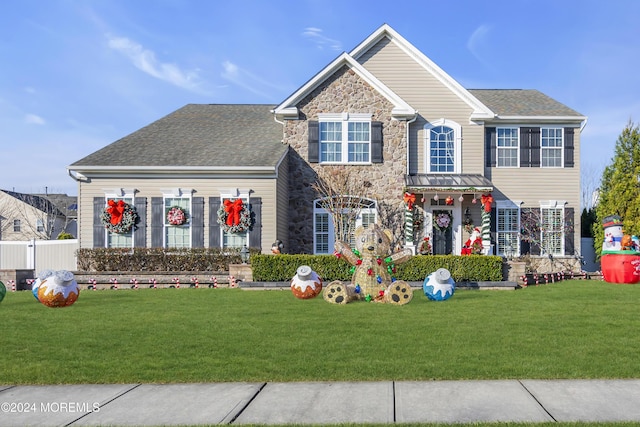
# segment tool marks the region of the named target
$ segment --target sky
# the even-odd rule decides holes
[[[640,122],[640,0],[507,0],[503,1],[431,0],[402,1],[358,0],[22,0],[3,3],[0,19],[0,189],[29,193],[65,193],[77,196],[78,185],[68,174],[66,166],[190,103],[234,103],[279,104],[344,51],[349,52],[385,22],[467,89],[537,89],[589,118],[581,138],[582,175],[597,176],[612,159],[617,138],[628,122]]]

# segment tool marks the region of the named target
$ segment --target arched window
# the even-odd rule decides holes
[[[331,212],[337,212],[342,216],[338,220],[348,223],[346,229],[350,230],[350,234],[347,238],[353,246],[354,242],[353,231],[359,226],[369,227],[367,226],[376,222],[377,216],[376,201],[358,197],[345,196],[339,197],[318,199],[314,201],[314,254],[333,254],[336,235],[334,223],[334,219]],[[338,207],[342,205],[346,206],[343,210]]]
[[[460,173],[461,167],[461,126],[457,123],[453,121],[445,119],[442,119],[425,125],[425,139],[426,165],[425,170],[429,173]]]

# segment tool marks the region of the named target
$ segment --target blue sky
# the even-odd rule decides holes
[[[629,120],[640,123],[640,0],[579,0],[433,1],[263,0],[228,1],[200,0],[22,0],[3,3],[0,29],[0,188],[24,192],[62,192],[77,195],[77,184],[67,175],[66,166],[189,103],[280,103],[342,52],[349,51],[386,22],[466,88],[509,88],[538,89],[590,118],[582,136],[582,165],[587,174],[597,174],[613,157],[616,139]]]

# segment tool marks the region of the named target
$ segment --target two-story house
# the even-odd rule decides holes
[[[43,195],[29,194],[5,190],[0,190],[0,240],[9,241],[46,240],[55,239],[62,232],[75,232],[75,220],[70,217],[70,211],[63,212],[51,199]]]
[[[580,183],[579,152],[580,132],[587,118],[536,90],[466,89],[389,26],[383,25],[350,52],[341,54],[279,105],[188,105],[67,167],[79,183],[79,235],[81,247],[240,247],[245,244],[269,253],[274,240],[283,241],[287,253],[333,253],[332,221],[312,185],[324,169],[340,167],[348,171],[352,179],[362,183],[361,208],[357,221],[364,225],[381,219],[380,204],[390,205],[400,211],[405,210],[404,193],[414,196],[417,218],[404,221],[406,245],[412,246],[424,236],[430,237],[434,253],[460,253],[469,234],[465,224],[482,222],[481,197],[490,193],[493,198],[490,235],[494,253],[505,255],[531,254],[570,258],[580,253],[579,223]],[[104,212],[110,200],[123,200],[137,209],[139,224],[124,233],[114,233],[105,228]],[[542,247],[521,242],[521,217],[534,211],[539,219]],[[229,202],[242,200],[238,209],[251,213],[253,228],[232,228],[229,219],[236,220]],[[185,212],[187,220],[173,225],[167,215],[174,206]],[[447,217],[446,224],[433,225],[437,217]]]

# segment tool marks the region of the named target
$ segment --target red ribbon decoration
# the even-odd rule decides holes
[[[408,210],[412,210],[413,205],[415,202],[416,198],[415,194],[411,193],[405,192],[404,197],[404,202],[407,203],[408,207]]]
[[[242,199],[237,199],[232,202],[227,199],[224,202],[224,208],[226,213],[228,214],[226,222],[227,226],[237,226],[240,222],[240,214],[243,208],[243,204]]]
[[[111,215],[110,222],[113,226],[119,224],[122,220],[123,215],[125,208],[125,203],[122,199],[117,202],[113,200],[108,200],[108,205],[107,212]]]
[[[484,207],[486,213],[487,212],[491,212],[491,204],[492,204],[494,200],[491,194],[491,193],[487,194],[483,194],[481,197],[481,202]]]

